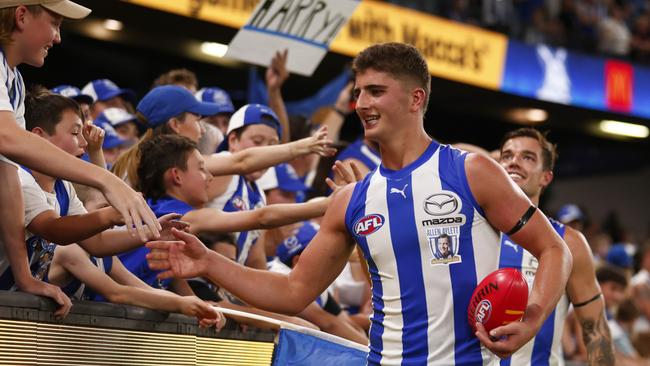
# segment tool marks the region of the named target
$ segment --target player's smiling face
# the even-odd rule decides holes
[[[552,174],[549,170],[544,170],[542,154],[542,147],[536,139],[528,137],[515,137],[505,142],[502,148],[499,161],[510,177],[524,192],[530,198],[538,197],[543,189],[552,181]]]
[[[368,69],[364,71],[357,73],[353,93],[356,100],[356,111],[362,123],[365,133],[365,137],[371,140],[378,141],[390,137],[394,131],[395,128],[399,128],[402,119],[408,112],[410,100],[405,84],[396,79],[390,74],[372,69]]]

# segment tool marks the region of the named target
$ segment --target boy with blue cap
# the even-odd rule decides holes
[[[219,147],[218,151],[233,153],[239,152],[251,147],[275,145],[279,143],[282,134],[280,122],[277,116],[270,107],[259,104],[248,104],[236,111],[231,118],[226,133],[226,137]],[[264,174],[264,169],[244,175],[223,176],[213,179],[210,189],[210,194],[214,199],[207,206],[217,208],[227,212],[242,211],[262,207],[266,204],[264,193],[254,182]],[[256,231],[243,231],[235,234],[239,249],[237,262],[261,269],[266,267],[266,257],[262,245],[254,246],[261,232]],[[254,253],[248,261],[250,252]]]
[[[0,3],[0,61],[0,155],[0,171],[0,213],[4,219],[0,222],[0,237],[9,262],[1,264],[4,269],[10,263],[18,288],[24,291],[53,298],[62,307],[55,312],[55,316],[65,316],[70,309],[71,303],[58,288],[36,280],[30,275],[24,244],[24,220],[17,166],[11,159],[53,175],[57,175],[100,189],[108,199],[124,216],[129,228],[134,224],[142,239],[148,239],[141,223],[144,219],[154,237],[158,236],[158,224],[142,198],[106,171],[83,162],[24,130],[25,121],[24,114],[25,86],[17,66],[24,63],[37,67],[42,66],[50,48],[61,42],[60,25],[64,18],[81,19],[91,13],[89,9],[67,0],[11,0]]]

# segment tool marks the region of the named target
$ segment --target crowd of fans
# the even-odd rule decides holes
[[[618,363],[622,365],[646,365],[650,356],[650,281],[650,238],[636,238],[624,229],[615,213],[611,213],[601,223],[591,219],[585,210],[574,204],[567,204],[559,209],[554,217],[584,234],[590,245],[596,265],[596,275],[605,300],[606,312]],[[567,319],[562,341],[565,358],[578,366],[587,359],[587,352],[581,340],[579,324],[571,313]]]
[[[635,62],[650,63],[650,3],[642,0],[456,0],[435,1],[411,0],[389,0],[389,2],[438,15],[459,22],[475,25],[504,33],[511,37],[533,44],[540,43],[577,50],[588,53],[598,53],[603,55],[627,58]]]
[[[198,235],[206,246],[247,267],[289,273],[319,228],[319,221],[330,202],[329,193],[368,174],[380,164],[376,146],[362,137],[350,143],[339,142],[339,133],[348,115],[352,115],[351,83],[342,89],[334,105],[326,105],[311,116],[288,116],[281,91],[288,76],[285,53],[277,53],[265,75],[269,105],[248,104],[236,109],[226,91],[215,86],[202,87],[194,72],[184,69],[171,70],[156,79],[150,91],[139,101],[130,89],[122,88],[107,79],[92,80],[81,89],[68,85],[32,89],[24,98],[26,129],[71,154],[112,172],[142,194],[159,221],[164,238],[173,238],[177,229]],[[42,172],[21,168],[19,173],[23,195],[27,254],[33,278],[59,286],[71,298],[132,304],[167,311],[174,311],[198,317],[203,325],[223,326],[223,320],[209,304],[260,314],[328,332],[367,345],[371,311],[370,286],[361,255],[355,251],[335,284],[294,318],[253,308],[230,293],[203,278],[160,280],[147,265],[143,239],[128,234],[124,217],[94,188],[74,184]],[[557,219],[584,233],[593,251],[617,355],[622,364],[641,365],[650,354],[650,242],[642,245],[626,235],[613,218],[602,225],[590,225],[580,208],[571,204],[558,211]],[[642,23],[645,16],[643,3],[601,3],[597,0],[565,1],[556,4],[508,1],[484,2],[482,14],[472,14],[467,1],[457,0],[435,9],[456,20],[488,25],[524,36],[530,41],[587,47],[590,39],[603,48],[611,23],[623,27],[629,18]],[[578,362],[587,358],[576,321],[568,320],[563,341],[566,358]],[[16,289],[13,280],[2,274],[2,290]],[[513,22],[510,12],[531,17]],[[235,318],[242,323],[263,326],[249,319]],[[600,50],[613,53],[620,42],[612,42],[613,48]],[[13,260],[3,252],[2,264]],[[336,156],[332,146],[340,146]]]

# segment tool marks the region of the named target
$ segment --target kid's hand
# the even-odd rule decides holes
[[[87,146],[86,148],[88,153],[96,152],[101,150],[104,141],[105,131],[101,128],[91,123],[88,123],[83,126],[82,130],[82,134],[84,138],[87,142]]]
[[[331,196],[335,194],[341,189],[348,184],[357,182],[363,179],[363,176],[357,166],[354,162],[344,163],[338,160],[337,160],[334,165],[332,169],[334,173],[334,180],[326,177],[326,182],[327,184],[333,192]]]
[[[176,240],[171,231],[172,228],[175,228],[180,231],[189,232],[189,223],[178,220],[183,216],[175,213],[172,213],[161,216],[158,221],[161,226],[160,240]]]
[[[297,147],[296,155],[301,156],[306,155],[311,153],[315,153],[321,156],[332,156],[336,153],[336,149],[331,146],[333,142],[328,137],[327,130],[327,126],[321,126],[312,136],[296,141]]]
[[[266,71],[265,77],[267,85],[269,89],[279,90],[290,75],[286,68],[287,58],[288,54],[288,50],[285,49],[284,51],[280,51],[276,52],[269,66]]]

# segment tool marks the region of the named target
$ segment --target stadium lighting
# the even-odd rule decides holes
[[[228,46],[220,43],[212,42],[203,42],[201,45],[201,51],[205,54],[212,56],[221,58],[225,55],[228,50]]]
[[[109,30],[116,31],[121,31],[123,28],[123,23],[120,21],[113,19],[105,19],[103,23],[104,28]]]
[[[534,108],[514,108],[507,113],[508,118],[512,121],[519,124],[526,125],[535,124],[545,122],[548,118],[548,112],[542,109]]]
[[[548,117],[548,113],[545,110],[541,109],[532,108],[525,111],[525,118],[529,121],[533,123],[538,123],[546,121]]]
[[[609,134],[628,137],[641,138],[647,138],[650,134],[650,129],[643,125],[641,125],[623,122],[611,120],[604,120],[600,122],[600,129],[601,131]]]

